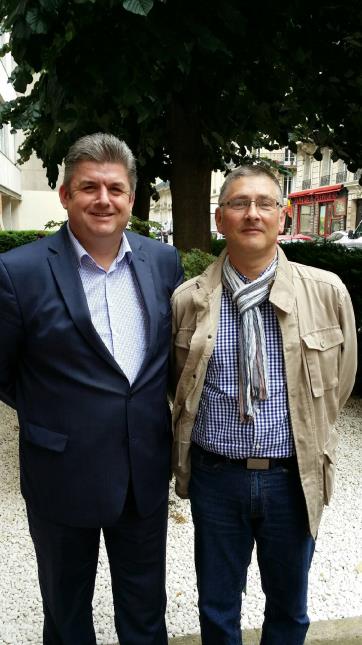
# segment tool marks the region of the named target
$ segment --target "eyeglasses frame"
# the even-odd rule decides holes
[[[233,201],[239,198],[234,198],[234,200],[229,200],[225,202],[220,203],[218,207],[226,206],[230,207],[232,210],[241,211],[243,210],[243,208],[234,208],[230,206],[230,202]],[[254,200],[246,199],[245,197],[245,201],[250,203],[249,204],[245,209],[248,212],[250,208],[252,203],[254,203],[256,208],[259,213],[257,204],[258,200],[258,199]],[[275,199],[275,208],[279,207],[283,207],[283,204],[282,204]]]

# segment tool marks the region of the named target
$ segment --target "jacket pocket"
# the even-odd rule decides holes
[[[333,327],[314,331],[307,334],[302,337],[312,392],[315,397],[322,397],[325,391],[338,386],[338,374],[341,346],[344,340],[342,330],[338,327]]]
[[[23,430],[24,436],[27,441],[41,448],[47,449],[51,451],[60,453],[64,452],[66,446],[68,441],[68,436],[60,433],[48,430],[43,427],[31,424],[26,424]]]
[[[329,439],[324,448],[323,461],[323,471],[324,493],[324,502],[327,506],[329,504],[333,493],[336,465],[336,450],[338,439],[336,431],[332,429]]]

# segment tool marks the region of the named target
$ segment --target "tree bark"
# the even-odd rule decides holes
[[[150,205],[150,184],[149,179],[139,176],[136,189],[135,200],[132,210],[132,214],[141,220],[148,221],[149,217]]]
[[[170,186],[172,198],[173,228],[173,242],[176,247],[186,251],[192,248],[198,248],[209,253],[211,244],[210,217],[210,196],[212,167],[206,149],[202,142],[198,116],[191,109],[187,109],[179,103],[174,102],[171,107],[169,122],[169,139],[171,162]]]

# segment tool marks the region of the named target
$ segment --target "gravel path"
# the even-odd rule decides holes
[[[310,577],[310,591],[309,612],[312,621],[362,615],[362,519],[361,510],[362,488],[361,482],[362,428],[362,399],[351,399],[339,418],[338,427],[340,439],[336,489],[331,506],[325,509],[320,529]],[[41,645],[42,613],[33,548],[28,532],[23,500],[19,492],[17,453],[18,447],[17,418],[12,410],[0,404],[0,591],[0,645]],[[167,621],[170,636],[198,632],[197,601],[193,563],[193,533],[188,501],[177,499],[171,486],[168,552],[168,604]],[[94,601],[95,623],[99,645],[118,642],[113,625],[109,574],[105,552],[102,545]],[[262,621],[263,599],[255,558],[253,558],[248,577],[248,588],[243,607],[243,627],[259,627]]]

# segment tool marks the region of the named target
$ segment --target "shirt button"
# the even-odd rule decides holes
[[[326,344],[327,343],[323,340],[321,340],[320,345],[323,349],[324,348]]]
[[[261,449],[261,445],[260,444],[256,444],[256,449],[259,450]]]

